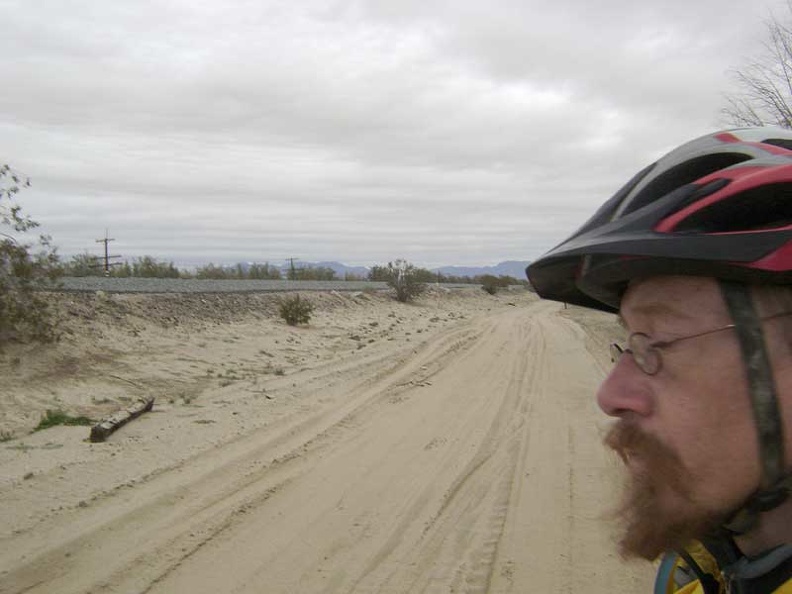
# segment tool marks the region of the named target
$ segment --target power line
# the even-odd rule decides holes
[[[105,237],[101,239],[97,239],[96,242],[104,244],[104,263],[103,270],[105,276],[110,276],[110,267],[113,266],[120,265],[120,262],[110,262],[110,260],[116,258],[120,258],[122,255],[109,255],[109,242],[116,240],[108,237],[108,230],[106,229]]]

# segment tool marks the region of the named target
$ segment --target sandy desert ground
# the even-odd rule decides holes
[[[651,591],[652,569],[648,564],[625,564],[615,553],[607,514],[620,484],[618,463],[599,444],[606,423],[592,397],[608,363],[607,342],[619,334],[612,317],[541,301],[525,290],[490,295],[473,288],[461,290],[434,289],[414,305],[399,304],[381,293],[320,293],[307,295],[318,307],[308,327],[289,327],[277,317],[274,295],[66,295],[58,298],[67,318],[63,339],[55,345],[10,347],[0,357],[0,593],[459,593],[576,592],[599,593]],[[31,433],[47,408],[98,419],[140,396],[155,396],[155,409],[117,431],[104,444],[88,442],[89,427],[57,427]]]

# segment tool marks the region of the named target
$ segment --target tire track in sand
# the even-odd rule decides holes
[[[260,593],[358,593],[575,591],[606,592],[647,584],[622,569],[618,560],[607,557],[608,535],[595,523],[608,483],[595,426],[591,394],[598,378],[596,364],[582,345],[580,328],[556,314],[557,305],[541,303],[487,315],[432,337],[421,350],[372,363],[371,373],[361,375],[361,367],[325,379],[327,391],[304,418],[291,418],[225,444],[213,452],[166,471],[127,491],[81,511],[78,525],[45,525],[17,540],[18,551],[0,558],[16,563],[0,580],[0,592],[39,592]],[[324,376],[314,370],[311,383],[321,387]],[[48,542],[37,536],[51,528]]]
[[[129,591],[142,592],[218,535],[228,530],[250,509],[261,505],[299,473],[308,471],[300,462],[308,453],[324,447],[358,425],[355,417],[363,415],[373,404],[403,391],[410,383],[425,381],[444,361],[466,347],[476,336],[464,326],[440,333],[414,353],[393,353],[359,361],[332,375],[344,400],[339,407],[324,393],[323,398],[331,402],[307,418],[288,419],[281,427],[270,427],[229,443],[209,454],[156,472],[133,489],[116,491],[82,511],[79,529],[71,518],[37,525],[35,530],[16,536],[14,549],[5,551],[0,568],[16,565],[0,577],[0,592],[53,592],[118,591],[119,584],[131,581]],[[305,381],[321,385],[321,379],[313,369]],[[369,365],[368,374],[361,376],[362,366]],[[39,535],[43,532],[49,534],[43,544]]]

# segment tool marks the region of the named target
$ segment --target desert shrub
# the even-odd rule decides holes
[[[401,302],[411,301],[426,291],[426,270],[417,268],[412,264],[401,258],[393,262],[389,262],[386,266],[373,266],[369,275],[369,280],[385,282],[394,290],[396,299]]]
[[[314,305],[309,300],[301,298],[300,295],[295,295],[291,296],[283,297],[279,300],[279,314],[286,322],[289,325],[295,326],[299,324],[307,324],[310,320],[311,315],[314,309]]]
[[[93,420],[84,416],[71,416],[61,410],[48,410],[33,431],[37,431],[60,425],[73,426],[84,426],[94,424]]]
[[[415,282],[428,284],[433,283],[439,283],[441,278],[440,275],[427,269],[413,266],[412,271],[412,277]]]
[[[159,261],[151,256],[144,256],[139,258],[134,258],[131,263],[126,260],[122,262],[110,263],[109,275],[118,278],[140,277],[149,278],[180,278],[185,275],[171,262]],[[103,259],[98,256],[84,253],[72,256],[71,260],[63,265],[63,273],[67,276],[83,277],[88,276],[105,276]]]
[[[281,279],[281,271],[275,266],[266,262],[262,264],[251,264],[247,272],[247,278],[251,279],[260,280]]]
[[[491,295],[493,295],[505,287],[509,286],[509,277],[498,277],[491,274],[484,274],[478,277],[478,283],[481,283],[481,288]]]
[[[231,278],[231,271],[227,268],[210,263],[206,265],[198,267],[195,275],[197,279],[227,279]]]
[[[59,260],[48,236],[39,236],[37,248],[32,244],[22,242],[20,237],[38,226],[37,222],[22,214],[21,207],[14,201],[21,188],[30,187],[30,181],[22,178],[4,163],[0,168],[0,244],[0,347],[8,341],[33,339],[46,340],[55,338],[55,321],[48,304],[39,290],[56,287],[61,271]]]
[[[302,267],[296,267],[288,272],[290,280],[310,280],[329,281],[336,280],[336,273],[332,268],[319,266],[320,267],[307,266]]]
[[[73,255],[70,260],[63,265],[63,275],[71,277],[103,276],[103,269],[98,257],[87,253]]]
[[[478,279],[484,291],[491,295],[495,295],[501,287],[502,285],[499,279],[493,275],[482,275]]]
[[[507,287],[513,285],[524,285],[528,283],[527,279],[519,280],[517,278],[507,275],[502,275],[498,277],[501,282],[503,287]]]
[[[268,280],[281,278],[280,270],[275,266],[268,263],[258,264],[257,263],[246,265],[238,264],[234,266],[221,266],[210,263],[197,268],[195,277],[199,279],[218,279],[223,280],[238,279]]]
[[[151,256],[143,256],[138,258],[134,258],[131,265],[127,262],[112,272],[112,276],[127,277],[150,278],[180,278],[180,272],[173,262],[168,262],[160,261]]]

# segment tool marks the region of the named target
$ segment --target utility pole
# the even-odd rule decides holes
[[[118,265],[121,263],[117,262],[111,263],[110,259],[116,258],[120,258],[120,255],[109,255],[109,242],[116,240],[108,237],[108,230],[106,229],[105,237],[102,239],[97,239],[96,242],[104,244],[104,267],[103,265],[104,276],[109,277],[110,275],[110,267],[114,265]]]
[[[289,280],[297,280],[297,270],[294,264],[294,262],[295,258],[289,258],[290,262],[289,275],[288,274]]]

